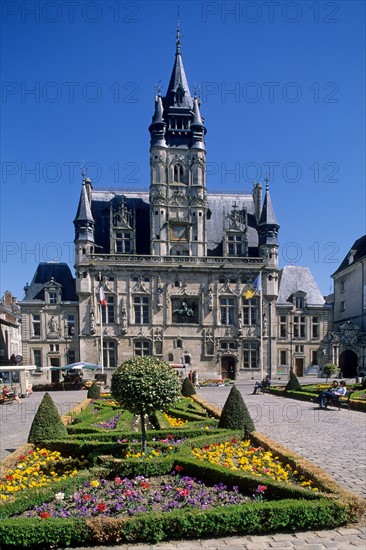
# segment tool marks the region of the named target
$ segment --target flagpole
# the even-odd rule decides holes
[[[259,275],[259,290],[260,288],[259,295],[260,325],[260,360],[261,376],[261,380],[265,379],[264,378],[263,351],[263,306],[262,291],[263,293],[262,284],[262,273],[260,270]]]
[[[104,367],[103,348],[103,329],[102,310],[102,305],[100,302],[99,306],[100,310],[100,363],[102,374],[104,373]]]

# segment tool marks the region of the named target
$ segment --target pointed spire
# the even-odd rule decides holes
[[[263,206],[259,222],[259,225],[272,225],[279,226],[274,210],[271,199],[269,189],[269,180],[268,175],[265,177],[266,189],[265,196]]]
[[[155,110],[154,115],[152,120],[152,124],[165,124],[163,117],[163,108],[162,99],[160,95],[156,95],[155,106]]]
[[[81,194],[77,211],[74,221],[75,231],[75,240],[82,240],[94,242],[94,229],[95,221],[92,214],[91,209],[89,195],[91,191],[91,183],[90,178],[86,177],[86,173],[83,169],[82,175],[83,179]]]
[[[197,98],[194,98],[193,111],[194,114],[192,124],[191,122],[191,127],[198,126],[203,128],[204,126],[203,121],[201,116]]]
[[[181,36],[179,16],[178,17],[176,36],[176,47],[175,60],[171,76],[167,90],[167,94],[164,103],[165,108],[171,106],[187,108],[193,108],[193,103],[182,61],[181,50]]]

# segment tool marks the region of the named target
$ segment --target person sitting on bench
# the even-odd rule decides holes
[[[263,382],[256,382],[253,390],[252,394],[256,394],[258,390],[262,390],[262,392],[269,389],[271,385],[271,384],[269,376],[268,374],[262,381]]]
[[[334,399],[339,399],[339,397],[346,395],[347,390],[346,387],[346,383],[343,379],[340,383],[339,387],[327,391],[323,391],[320,395],[320,408],[324,410],[326,403],[327,399],[331,400]]]
[[[20,400],[17,394],[13,391],[9,390],[9,388],[5,385],[3,389],[3,394],[4,398],[10,399],[14,399],[18,404],[21,404]]]

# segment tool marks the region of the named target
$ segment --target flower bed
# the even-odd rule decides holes
[[[139,433],[120,429],[120,418],[113,427],[95,427],[95,416],[103,409],[103,422],[109,422],[120,413],[114,404],[93,403],[90,407],[101,408],[84,410],[69,429],[68,439],[47,442],[48,457],[56,451],[76,457],[84,455],[88,457],[88,470],[57,472],[60,478],[57,482],[52,474],[49,484],[35,488],[30,483],[22,489],[23,498],[8,498],[0,507],[0,546],[5,549],[68,546],[140,542],[156,542],[166,539],[229,535],[235,533],[262,534],[285,530],[330,528],[344,524],[362,509],[357,497],[337,488],[326,476],[313,475],[309,466],[288,451],[271,450],[271,442],[260,443],[255,432],[251,440],[242,441],[242,433],[217,428],[217,420],[207,417],[218,415],[212,407],[209,412],[199,398],[192,400],[182,400],[172,413],[192,415],[196,421],[186,421],[183,426],[149,431],[147,453],[141,453]],[[164,415],[157,413],[158,424]],[[76,431],[91,429],[92,433]],[[60,459],[60,465],[68,462]]]

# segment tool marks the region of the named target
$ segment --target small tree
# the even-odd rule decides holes
[[[48,392],[46,392],[33,419],[28,438],[28,443],[32,443],[39,444],[51,439],[63,438],[67,435],[67,431],[61,420],[61,418],[55,405],[51,397]]]
[[[101,392],[100,386],[97,385],[96,382],[93,382],[88,390],[87,394],[87,398],[94,399],[98,399],[100,398]]]
[[[183,382],[181,392],[184,397],[189,397],[196,394],[196,391],[192,383],[189,379],[190,378],[186,377]]]
[[[138,356],[125,362],[114,372],[111,382],[111,394],[125,409],[135,414],[140,415],[142,439],[142,450],[146,452],[146,437],[145,414],[151,414],[156,410],[162,411],[166,410],[174,403],[178,400],[181,394],[181,384],[176,374],[167,363],[151,356],[140,357]]]
[[[285,388],[285,391],[290,390],[298,391],[301,390],[301,385],[295,373],[291,370],[290,373],[290,377],[288,382]]]
[[[234,385],[231,389],[230,393],[223,407],[218,425],[219,428],[236,429],[243,430],[245,435],[247,435],[255,430],[255,427],[252,419],[239,390]]]
[[[323,366],[323,372],[326,376],[326,382],[327,382],[329,377],[337,374],[339,370],[339,368],[337,365],[330,363],[329,363]]]

